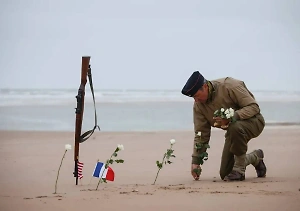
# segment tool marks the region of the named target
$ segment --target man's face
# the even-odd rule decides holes
[[[208,97],[208,88],[207,84],[204,84],[201,89],[199,89],[193,97],[196,102],[205,103],[207,101]]]

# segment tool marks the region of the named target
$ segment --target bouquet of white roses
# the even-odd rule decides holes
[[[221,126],[221,128],[226,124],[223,122],[226,122],[228,123],[228,120],[231,121],[232,121],[234,116],[234,111],[235,113],[234,109],[231,108],[227,109],[222,108],[220,109],[215,111],[214,113],[214,117],[219,117],[223,120],[219,121],[216,121],[214,124],[215,127]]]

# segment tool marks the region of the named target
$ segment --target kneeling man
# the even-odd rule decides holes
[[[199,179],[201,170],[200,164],[203,163],[201,154],[208,149],[205,147],[196,147],[199,146],[208,146],[211,134],[211,127],[217,127],[226,130],[224,147],[221,160],[220,173],[221,180],[232,181],[240,181],[245,180],[245,171],[247,166],[251,164],[255,167],[257,173],[257,177],[265,177],[267,169],[263,160],[264,154],[262,150],[258,149],[246,155],[248,147],[247,145],[250,140],[259,136],[262,132],[265,126],[265,122],[260,110],[259,106],[252,93],[247,88],[244,82],[230,77],[223,78],[209,81],[205,79],[199,71],[195,71],[187,81],[182,90],[182,94],[194,98],[193,112],[194,128],[195,133],[192,158],[191,171],[192,176],[197,180]],[[219,117],[214,117],[214,112],[222,108],[227,109],[231,108],[234,109],[234,116],[228,120],[223,120]],[[226,125],[221,127],[215,125],[225,121]]]

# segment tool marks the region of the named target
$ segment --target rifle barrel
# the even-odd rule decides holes
[[[82,128],[82,124],[83,116],[84,111],[85,87],[87,80],[87,75],[90,64],[90,56],[83,56],[82,58],[81,77],[81,81],[76,98],[77,100],[77,107],[75,113],[76,113],[75,132],[75,137],[74,154],[75,168],[74,173],[74,177],[76,177],[76,186],[78,183],[78,168],[79,150],[79,146]]]

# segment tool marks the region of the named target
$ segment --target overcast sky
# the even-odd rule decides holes
[[[192,72],[198,69],[208,80],[228,76],[235,77],[245,81],[249,88],[257,90],[300,90],[300,1],[292,0],[189,0],[111,0],[0,0],[0,88],[78,88],[80,81],[81,56],[90,55],[95,89],[130,89],[181,89]]]

